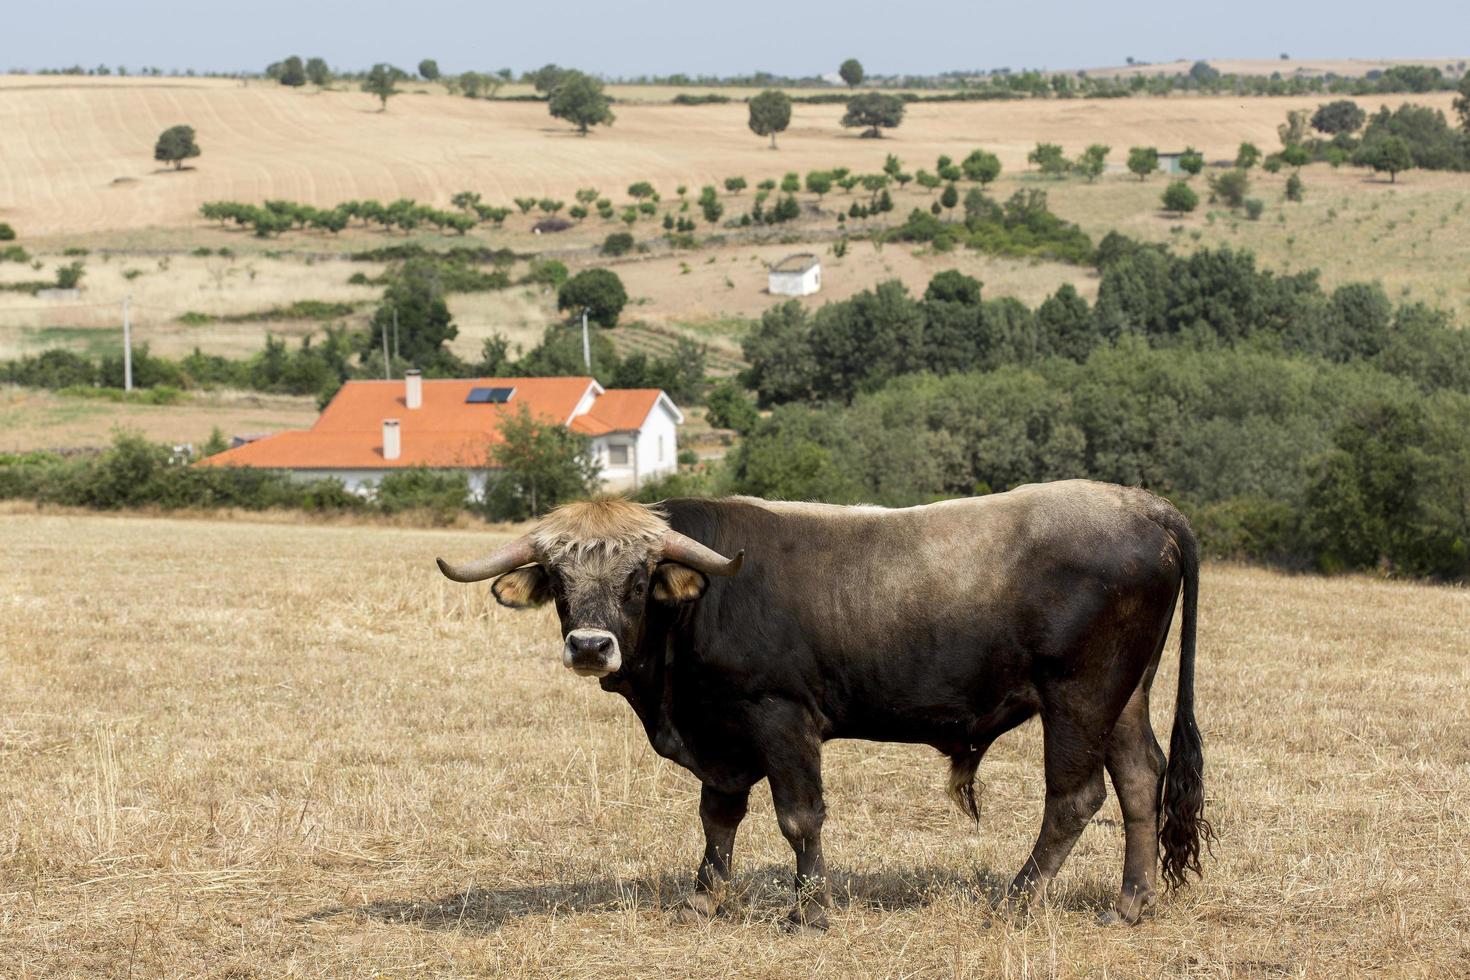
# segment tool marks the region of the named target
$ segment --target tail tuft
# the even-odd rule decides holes
[[[954,754],[951,758],[951,768],[947,788],[947,794],[965,815],[978,824],[980,817],[979,804],[975,781],[975,775],[982,757],[982,753],[975,751]]]

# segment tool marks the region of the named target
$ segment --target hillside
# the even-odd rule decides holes
[[[998,153],[1009,171],[1025,168],[1025,154],[1040,140],[1059,142],[1072,154],[1091,142],[1180,148],[1191,143],[1212,158],[1231,156],[1242,139],[1274,147],[1277,125],[1291,109],[1316,107],[1321,97],[1064,100],[910,105],[904,125],[886,140],[865,140],[840,127],[841,105],[799,106],[777,153],[746,129],[746,106],[618,105],[616,125],[584,139],[548,116],[543,103],[479,101],[408,91],[379,114],[374,99],[355,91],[301,92],[270,83],[199,79],[136,79],[9,76],[0,78],[0,132],[24,135],[0,154],[0,216],[32,238],[198,224],[197,208],[204,200],[285,198],[325,206],[349,199],[410,197],[443,205],[456,190],[475,189],[489,202],[549,194],[568,198],[575,189],[589,185],[620,194],[629,183],[648,179],[667,193],[678,183],[696,187],[735,174],[762,176],[842,165],[861,171],[879,169],[887,152],[925,161],[943,153],[960,156],[979,145]],[[178,123],[192,124],[204,151],[195,169],[168,173],[152,161],[152,145],[162,129]],[[1450,94],[1363,98],[1366,108],[1412,100],[1449,110]]]

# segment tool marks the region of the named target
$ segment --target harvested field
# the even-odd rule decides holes
[[[1294,577],[1216,563],[1203,573],[1198,707],[1207,751],[1211,815],[1222,834],[1203,882],[1170,897],[1136,930],[1099,931],[1091,916],[1115,894],[1123,847],[1115,802],[1107,803],[1062,871],[1053,903],[1025,919],[989,919],[984,895],[1025,857],[1041,812],[1040,736],[1034,723],[1001,740],[983,764],[983,820],[973,828],[945,800],[940,757],[919,747],[836,742],[827,749],[827,851],[840,902],[828,935],[794,938],[779,929],[792,862],[760,788],[735,853],[745,910],[705,926],[677,925],[670,909],[690,887],[699,849],[695,780],[654,755],[627,706],[560,667],[553,617],[499,609],[484,588],[453,586],[434,571],[432,557],[482,552],[495,533],[50,514],[13,506],[0,513],[0,720],[0,959],[8,976],[904,976],[1464,976],[1470,967],[1469,745],[1463,723],[1470,592],[1357,578]],[[1174,645],[1155,688],[1154,726],[1166,731],[1173,707]]]

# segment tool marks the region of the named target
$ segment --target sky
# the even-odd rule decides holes
[[[864,0],[818,4],[789,0],[748,0],[738,3],[570,0],[506,3],[501,0],[358,0],[352,2],[309,0],[52,0],[9,4],[0,27],[0,70],[102,64],[221,71],[255,71],[290,54],[323,56],[334,67],[353,71],[383,60],[410,69],[426,56],[437,59],[442,71],[528,69],[552,62],[608,76],[672,73],[730,75],[760,70],[795,76],[829,73],[846,57],[858,57],[871,74],[925,74],[954,69],[1025,68],[1070,69],[1122,64],[1128,56],[1147,61],[1222,58],[1275,58],[1283,52],[1302,58],[1463,58],[1470,54],[1470,3],[1465,0],[1399,0],[1393,4],[1355,0],[1232,0],[1217,4],[1090,0],[920,5]]]

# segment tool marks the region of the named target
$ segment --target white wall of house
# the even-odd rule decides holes
[[[627,490],[644,485],[650,480],[670,474],[677,469],[678,439],[678,419],[661,397],[639,432],[618,432],[596,437],[592,443],[593,454],[600,466],[604,488],[612,490]]]
[[[819,291],[821,284],[821,268],[819,263],[799,273],[771,271],[768,276],[768,292],[774,295],[804,296],[813,294]]]
[[[330,478],[341,481],[349,492],[364,496],[371,495],[384,475],[395,471],[389,468],[355,470],[347,469],[295,469],[283,471],[295,482],[307,483]],[[467,475],[471,497],[482,500],[487,482],[487,470],[470,470]]]

